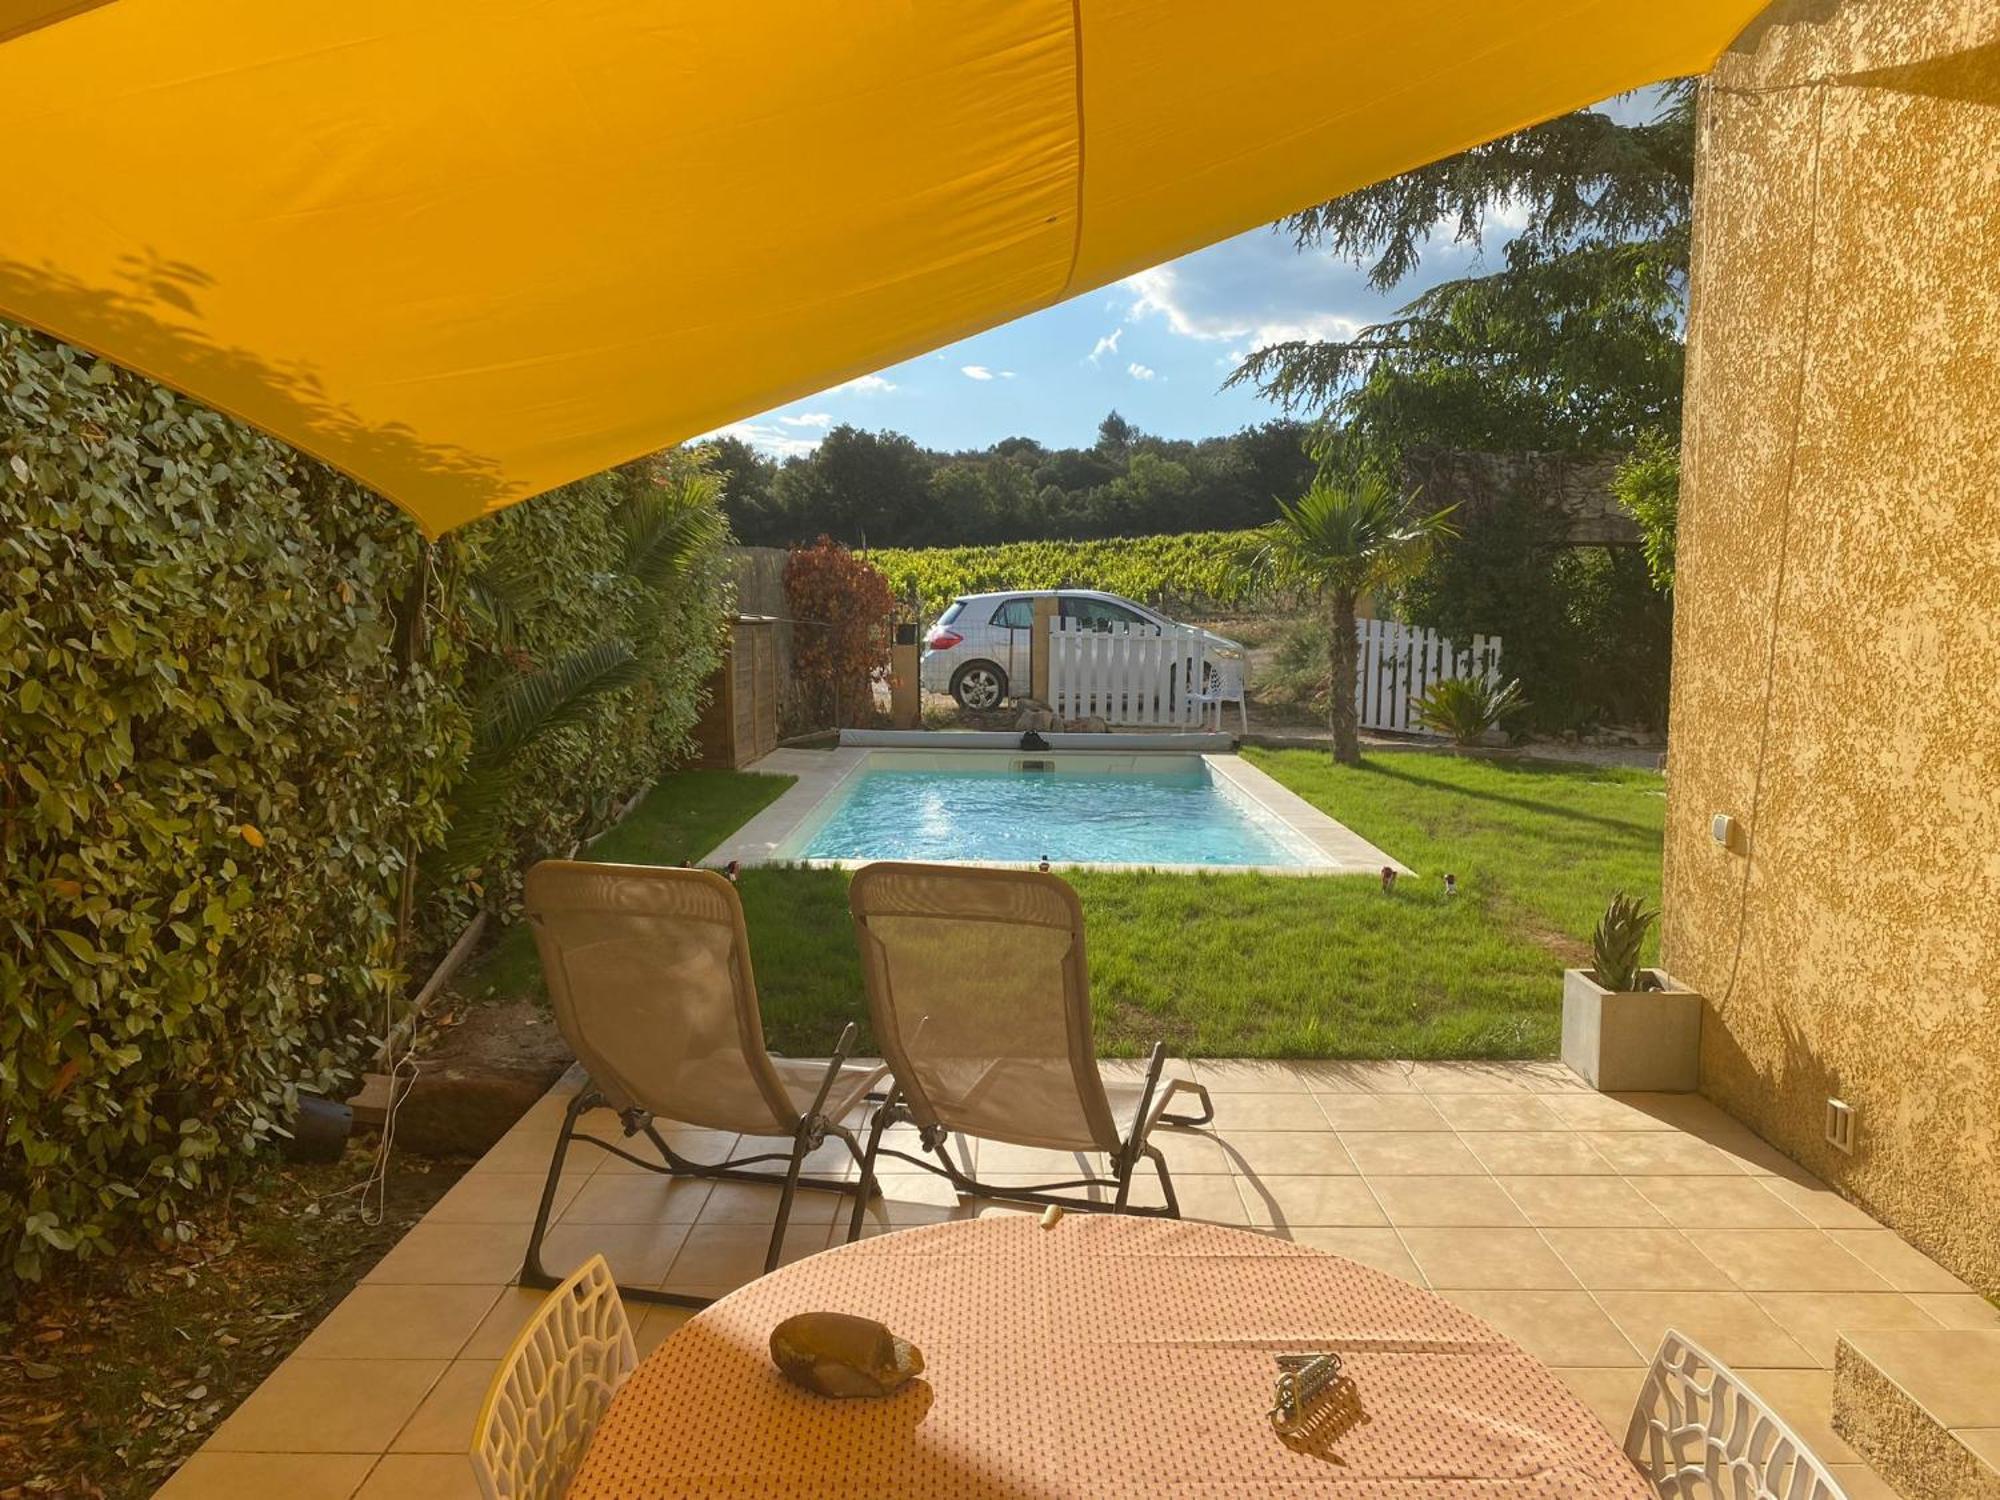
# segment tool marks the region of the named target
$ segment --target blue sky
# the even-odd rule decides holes
[[[1267,228],[1247,233],[947,347],[725,428],[775,456],[809,451],[829,426],[841,423],[906,432],[920,443],[941,449],[982,448],[1010,435],[1027,435],[1051,446],[1088,445],[1104,415],[1114,408],[1145,431],[1175,438],[1227,433],[1279,413],[1248,389],[1221,390],[1222,383],[1247,350],[1291,337],[1341,337],[1401,306],[1425,286],[1480,266],[1475,250],[1434,239],[1419,274],[1385,296],[1367,287],[1364,271],[1321,252],[1298,253],[1288,234]],[[1501,239],[1489,235],[1485,257],[1496,255]]]
[[[1280,414],[1249,389],[1220,389],[1236,362],[1258,345],[1294,338],[1337,338],[1380,319],[1438,281],[1490,269],[1508,237],[1510,213],[1488,221],[1483,249],[1453,243],[1450,228],[1430,240],[1418,272],[1386,295],[1371,290],[1361,269],[1319,251],[1298,253],[1288,234],[1268,227],[1243,234],[929,354],[723,428],[775,456],[807,452],[837,423],[905,432],[924,445],[947,450],[985,447],[1007,436],[1026,435],[1049,446],[1088,445],[1104,415],[1114,408],[1148,433],[1189,438],[1226,433]],[[1659,101],[1651,89],[1597,106],[1625,123],[1652,116]]]

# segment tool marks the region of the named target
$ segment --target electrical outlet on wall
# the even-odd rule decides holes
[[[1856,1121],[1855,1107],[1840,1099],[1829,1098],[1827,1102],[1825,1132],[1826,1141],[1844,1154],[1851,1154],[1854,1148]]]

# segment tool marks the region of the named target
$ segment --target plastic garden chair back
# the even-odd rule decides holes
[[[631,1329],[609,1267],[601,1255],[595,1255],[551,1291],[508,1351],[489,1388],[477,1422],[471,1458],[485,1500],[556,1500],[565,1493],[615,1392],[638,1363]]]
[[[1804,1443],[1732,1370],[1683,1335],[1669,1329],[1647,1373],[1625,1438],[1625,1450],[1664,1500],[1730,1496],[1730,1500],[1847,1500],[1846,1493]]]

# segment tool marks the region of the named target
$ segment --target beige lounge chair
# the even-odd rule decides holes
[[[1094,1055],[1082,909],[1073,890],[1055,875],[1034,871],[880,861],[856,873],[849,890],[873,1028],[896,1085],[873,1119],[862,1164],[862,1183],[873,1186],[878,1157],[885,1153],[947,1176],[962,1193],[1075,1208],[1180,1216],[1165,1157],[1148,1139],[1156,1124],[1200,1125],[1214,1118],[1206,1090],[1186,1079],[1162,1080],[1167,1048],[1155,1046],[1143,1084],[1105,1084]],[[1106,1152],[1112,1176],[1101,1178],[1085,1167],[1076,1179],[1020,1187],[982,1183],[952,1158],[952,1133],[1066,1152]],[[1134,1172],[1142,1156],[1154,1162],[1165,1205],[1137,1210],[1127,1208]],[[924,1158],[883,1146],[884,1130],[904,1122],[917,1125]],[[1166,1106],[1183,1090],[1200,1097],[1201,1115],[1168,1115]],[[866,1199],[858,1200],[847,1237],[858,1236]],[[1107,1187],[1115,1191],[1108,1203],[1087,1194]]]
[[[804,1158],[832,1134],[859,1160],[855,1135],[840,1123],[884,1077],[885,1068],[846,1066],[857,1029],[850,1022],[828,1063],[772,1057],[764,1045],[746,929],[737,891],[723,876],[709,870],[544,861],[527,873],[524,896],[558,1026],[590,1078],[564,1116],[521,1274],[522,1286],[554,1287],[558,1280],[541,1263],[542,1243],[570,1141],[582,1140],[655,1172],[696,1178],[783,1183],[764,1270],[777,1265],[796,1189],[801,1185],[849,1193],[864,1191],[859,1183],[802,1176]],[[790,1149],[705,1164],[680,1156],[656,1127],[657,1120],[748,1136],[790,1137]],[[626,1140],[643,1136],[658,1153],[654,1160],[578,1130],[579,1117],[597,1106],[616,1111]],[[711,1299],[625,1286],[622,1294],[633,1300],[702,1307]],[[783,1171],[752,1169],[768,1162],[786,1162]]]

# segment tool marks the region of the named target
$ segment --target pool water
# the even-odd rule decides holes
[[[802,851],[805,859],[1033,862],[1232,866],[1292,866],[1310,863],[1282,834],[1272,820],[1194,759],[1186,767],[1160,771],[1074,774],[1005,770],[867,770]]]

